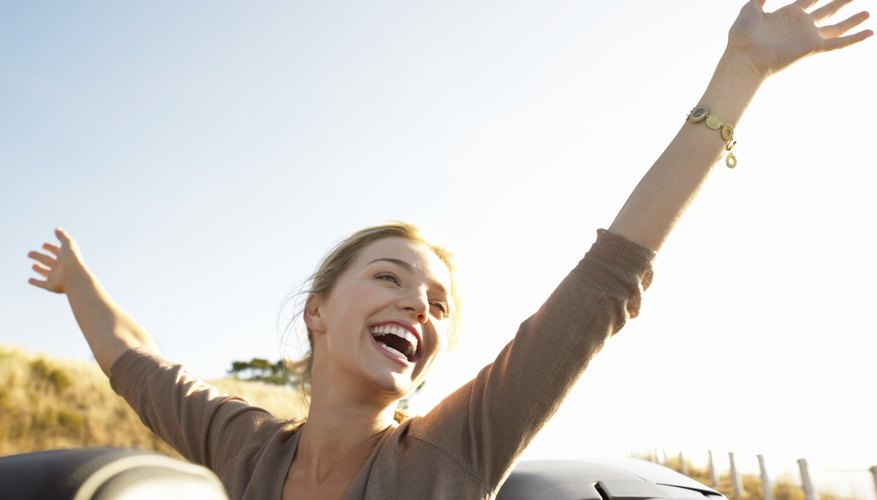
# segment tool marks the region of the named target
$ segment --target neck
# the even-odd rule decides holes
[[[396,425],[394,418],[396,404],[384,405],[354,400],[344,397],[343,391],[334,390],[322,390],[318,387],[313,387],[311,402],[308,414],[307,424],[302,429],[295,460],[310,477],[318,482],[327,477],[338,467],[353,467],[358,470],[369,456],[385,430]]]

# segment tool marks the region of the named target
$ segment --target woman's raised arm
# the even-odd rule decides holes
[[[27,256],[35,261],[33,268],[43,279],[30,278],[28,283],[52,292],[66,294],[75,317],[99,365],[107,375],[114,361],[130,348],[143,347],[157,352],[157,348],[148,333],[118,306],[113,301],[82,260],[79,250],[75,242],[63,229],[57,228],[55,234],[61,245],[46,243],[41,247],[46,253],[31,251]]]
[[[861,12],[835,24],[830,24],[831,17],[854,0],[834,0],[821,7],[813,9],[816,0],[799,0],[771,13],[763,12],[764,0],[750,0],[742,9],[729,34],[728,45],[703,96],[691,105],[707,107],[703,114],[714,117],[709,119],[693,113],[667,148],[636,187],[610,227],[610,231],[654,250],[660,249],[673,227],[698,192],[709,172],[722,155],[728,155],[733,145],[733,129],[722,125],[736,124],[763,81],[768,77],[807,55],[843,48],[866,39],[874,33],[869,29],[850,35],[844,35],[869,17],[868,12]],[[736,163],[733,157],[728,160],[730,167]]]

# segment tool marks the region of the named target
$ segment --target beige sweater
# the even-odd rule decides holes
[[[638,313],[642,291],[650,285],[654,252],[606,231],[600,231],[597,242],[534,315],[522,323],[515,338],[500,352],[495,361],[424,416],[416,417],[386,431],[346,493],[346,499],[493,499],[518,456],[556,410],[589,361],[612,334]],[[295,422],[281,420],[239,398],[221,395],[213,388],[188,376],[183,367],[142,351],[132,350],[123,355],[111,368],[111,387],[128,401],[146,425],[193,462],[207,466],[220,477],[232,499],[280,499],[284,481],[299,439]]]

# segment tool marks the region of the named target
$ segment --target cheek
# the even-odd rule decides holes
[[[449,326],[443,322],[443,324],[436,326],[432,335],[432,340],[435,346],[434,354],[438,355],[448,351],[451,341],[450,336],[451,332]]]
[[[325,309],[326,321],[331,324],[340,325],[344,323],[358,319],[362,314],[366,306],[364,298],[369,296],[363,286],[345,286],[337,288],[329,298]]]

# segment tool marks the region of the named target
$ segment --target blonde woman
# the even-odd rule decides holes
[[[728,44],[702,97],[691,100],[694,108],[674,139],[636,187],[607,231],[600,231],[592,248],[536,313],[524,321],[516,335],[491,364],[423,417],[399,418],[396,405],[424,380],[434,359],[454,340],[457,305],[453,266],[449,252],[423,239],[413,226],[401,223],[376,226],[352,235],[331,252],[316,273],[302,314],[313,350],[303,363],[312,395],[306,421],[286,422],[189,377],[183,368],[162,358],[147,331],[116,306],[84,263],[73,239],[61,229],[55,231],[60,244],[43,244],[43,252],[30,252],[38,277],[29,283],[66,296],[96,359],[115,388],[141,416],[144,422],[189,459],[215,470],[232,498],[332,499],[441,498],[455,499],[494,498],[520,453],[553,412],[603,343],[638,313],[641,295],[652,279],[651,261],[717,161],[733,166],[734,126],[765,79],[806,55],[847,47],[872,35],[870,29],[847,35],[869,16],[864,11],[831,25],[830,19],[851,0],[835,0],[819,6],[800,0],[767,14],[762,0],[746,2],[730,31]]]

